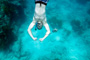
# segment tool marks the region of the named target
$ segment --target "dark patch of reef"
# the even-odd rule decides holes
[[[76,0],[76,2],[83,5],[87,4],[87,2],[90,2],[90,0]]]
[[[0,33],[0,49],[3,50],[8,50],[13,43],[17,40],[17,36],[16,35],[13,31],[14,30],[13,27],[8,26],[10,25],[7,25],[0,27],[2,30]]]
[[[18,34],[19,33],[17,33],[20,26],[25,22],[25,17],[24,8],[26,8],[25,3],[25,1],[23,0],[16,0],[18,1],[14,0],[1,0],[0,3],[0,50],[1,50],[5,51],[10,49],[10,48],[13,44],[16,40],[17,42],[18,36],[17,38]],[[18,28],[16,28],[17,26]],[[18,3],[15,3],[16,2]]]
[[[73,31],[79,35],[82,35],[86,30],[90,29],[90,22],[89,18],[87,18],[83,21],[77,20],[72,20],[70,23],[72,27]]]
[[[7,15],[10,19],[10,23],[16,22],[20,22],[19,24],[20,26],[22,20],[22,23],[26,21],[25,20],[24,7],[22,5],[18,5],[11,3],[7,1],[4,1],[3,3],[4,5],[2,7],[3,10],[5,15]],[[20,3],[19,2],[19,4],[20,4]]]
[[[71,23],[72,28],[74,32],[80,35],[82,34],[84,30],[83,27],[82,25],[81,27],[81,22],[78,20],[72,20]]]

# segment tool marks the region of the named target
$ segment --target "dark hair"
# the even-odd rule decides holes
[[[36,26],[37,29],[41,30],[43,26],[43,22],[41,21],[37,21]]]

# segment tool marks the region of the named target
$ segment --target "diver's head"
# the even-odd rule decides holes
[[[42,21],[37,21],[36,26],[39,30],[41,30],[43,26],[43,25]]]

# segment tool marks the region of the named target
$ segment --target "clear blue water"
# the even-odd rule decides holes
[[[11,46],[12,52],[6,53],[6,56],[4,52],[1,52],[0,57],[1,60],[90,60],[90,0],[49,0],[49,1],[46,7],[46,11],[47,21],[49,25],[51,33],[46,39],[42,42],[39,41],[39,37],[40,38],[44,36],[46,31],[44,27],[42,28],[44,29],[35,31],[35,26],[32,30],[32,34],[36,37],[38,38],[36,41],[32,40],[32,39],[29,35],[27,31],[28,27],[32,20],[34,13],[35,5],[33,0],[27,0],[27,8],[25,8],[25,13],[27,17],[27,20],[26,18],[25,23],[23,23],[19,29],[18,34],[18,40]],[[52,30],[57,27],[58,31],[53,33]],[[21,45],[20,43],[21,41]]]

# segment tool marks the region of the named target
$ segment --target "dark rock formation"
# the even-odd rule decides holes
[[[2,29],[2,31],[0,31],[0,50],[9,50],[10,46],[17,40],[17,37],[13,31],[13,28],[8,25],[4,25],[6,26],[2,26],[0,29]]]
[[[84,5],[88,2],[90,1],[90,0],[76,0],[77,2],[78,3]]]
[[[24,11],[25,5],[24,7],[25,3],[24,0],[18,0],[16,1],[17,3],[16,5],[15,1],[16,0],[1,0],[0,3],[0,50],[7,51],[5,50],[9,50],[9,49],[17,39],[18,38],[17,35],[17,31],[21,25],[25,22],[25,16]],[[16,25],[18,28],[15,28]]]
[[[17,5],[10,3],[6,1],[2,3],[4,4],[2,8],[6,16],[7,15],[10,19],[10,23],[17,22],[21,22],[22,20],[22,23],[25,22],[25,18],[24,9],[22,6],[23,5]]]
[[[71,24],[73,31],[80,35],[84,32],[84,29],[82,25],[81,27],[81,22],[78,20],[73,20],[72,19]]]

